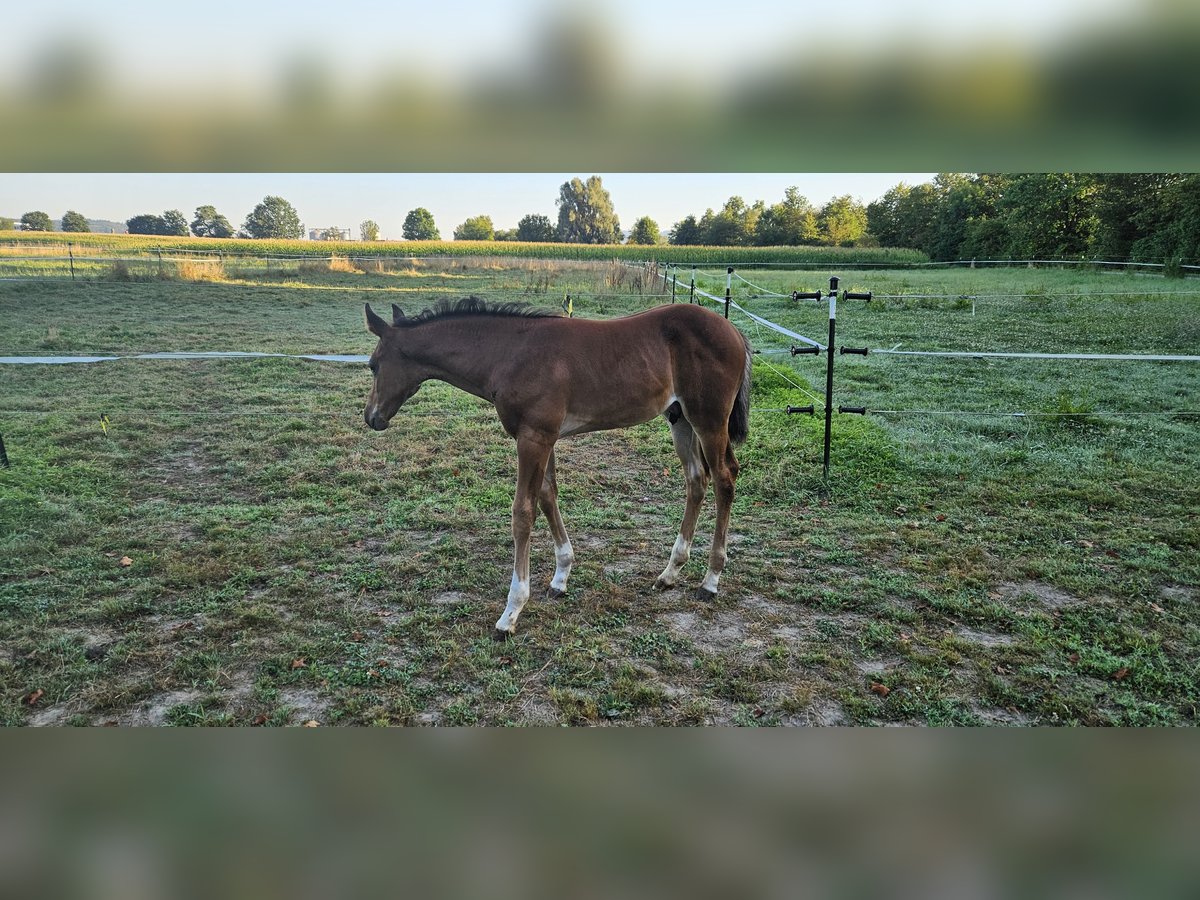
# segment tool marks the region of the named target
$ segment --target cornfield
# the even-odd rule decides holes
[[[434,257],[476,257],[605,261],[609,260],[648,261],[686,265],[785,263],[800,265],[889,265],[901,267],[929,261],[927,256],[919,251],[895,248],[862,248],[799,246],[767,247],[604,245],[495,241],[382,241],[378,242],[177,238],[141,235],[73,234],[68,242],[59,232],[9,232],[0,239],[0,257],[68,255],[68,248],[75,257],[104,255],[141,256],[151,259],[165,255],[267,258],[283,260],[326,259],[336,265],[383,259]]]

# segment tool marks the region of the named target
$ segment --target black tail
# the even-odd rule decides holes
[[[728,429],[729,439],[732,445],[739,446],[748,438],[752,356],[749,342],[743,334],[743,340],[745,344],[745,367],[742,381],[738,391],[734,405],[729,418]]]

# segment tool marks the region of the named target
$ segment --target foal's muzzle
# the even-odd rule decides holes
[[[388,420],[379,415],[377,410],[368,408],[364,412],[364,419],[367,425],[374,430],[379,431],[385,430],[388,426]]]

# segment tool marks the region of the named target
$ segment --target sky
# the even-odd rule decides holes
[[[707,208],[719,209],[730,196],[739,195],[749,204],[761,199],[769,205],[781,200],[786,188],[794,185],[816,206],[846,193],[868,204],[902,181],[912,185],[932,179],[933,173],[413,173],[407,174],[297,173],[15,173],[0,174],[0,215],[16,218],[29,211],[42,210],[57,222],[68,209],[90,218],[124,221],[136,215],[179,209],[190,222],[198,205],[213,205],[237,228],[266,195],[280,195],[295,207],[306,229],[340,227],[358,237],[360,222],[369,219],[379,224],[383,239],[401,239],[403,220],[410,210],[421,206],[431,211],[444,239],[450,239],[454,228],[473,215],[490,215],[496,228],[513,228],[524,215],[537,212],[556,222],[559,186],[571,178],[600,174],[624,229],[646,214],[655,220],[664,233],[688,214],[702,215]]]

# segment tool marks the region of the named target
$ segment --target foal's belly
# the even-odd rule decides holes
[[[663,413],[673,400],[672,396],[647,401],[619,409],[587,410],[569,409],[559,430],[559,437],[565,437],[588,432],[629,427],[650,421]]]

